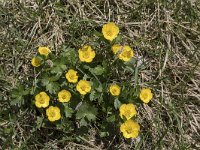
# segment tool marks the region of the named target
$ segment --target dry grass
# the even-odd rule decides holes
[[[0,143],[2,149],[8,148],[9,149],[19,148],[26,149],[83,149],[128,149],[132,148],[139,149],[200,149],[200,68],[199,64],[200,52],[200,4],[198,0],[186,1],[177,0],[173,1],[153,0],[150,1],[146,0],[141,1],[135,0],[56,0],[40,2],[40,0],[10,0],[12,1],[1,0],[0,5],[0,71],[1,75],[0,90],[1,94],[0,99],[1,114],[0,125]],[[27,81],[31,75],[30,68],[30,60],[35,51],[36,47],[40,45],[48,45],[54,49],[54,53],[58,53],[61,46],[65,44],[78,48],[84,43],[89,42],[88,37],[92,37],[94,29],[100,31],[102,24],[109,21],[114,21],[120,26],[125,42],[132,46],[135,50],[136,56],[141,58],[145,64],[145,68],[140,71],[140,80],[141,85],[148,85],[154,88],[155,96],[151,104],[139,107],[139,122],[142,126],[141,137],[136,140],[129,142],[117,137],[113,137],[110,139],[101,139],[95,138],[94,131],[88,135],[88,139],[79,139],[79,142],[71,142],[61,136],[63,133],[57,135],[55,131],[47,129],[39,132],[35,127],[35,112],[24,107],[19,109],[10,105],[11,100],[9,93],[20,81]]]

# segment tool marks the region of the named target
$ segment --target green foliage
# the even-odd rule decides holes
[[[68,104],[63,104],[64,108],[65,117],[68,118],[72,117],[73,111],[74,113],[73,109],[68,106]]]
[[[98,75],[102,75],[104,72],[104,68],[101,66],[99,65],[95,67],[93,71],[94,71],[94,74]]]
[[[118,109],[120,107],[121,103],[118,99],[119,98],[115,98],[114,103],[115,110],[116,109]]]
[[[67,68],[65,64],[64,66],[64,62],[62,58],[61,60],[55,60],[53,63],[53,67],[51,69],[51,73],[58,74],[62,74],[64,70],[65,71]]]
[[[60,87],[59,83],[55,82],[60,78],[57,78],[57,76],[47,77],[49,76],[45,76],[41,79],[42,87],[43,85],[46,89],[46,91],[47,91],[51,94],[55,94],[59,91]]]
[[[24,104],[25,97],[30,93],[30,90],[29,89],[25,89],[25,87],[21,85],[20,84],[17,88],[13,89],[11,97],[12,98],[10,104],[12,105],[16,105],[16,104],[20,106]]]
[[[75,49],[71,48],[68,48],[64,46],[64,48],[63,46],[64,52],[61,53],[61,58],[58,59],[62,59],[64,61],[64,65],[65,63],[68,67],[71,66],[71,67],[76,65],[77,61],[78,61],[77,52],[76,53]]]
[[[83,120],[82,119],[84,118],[88,120],[88,121],[92,121],[96,120],[97,110],[96,108],[86,103],[82,103],[76,114],[76,118],[79,119]]]
[[[102,34],[96,41],[91,41],[92,49],[95,49],[95,59],[88,63],[81,62],[81,56],[79,51],[65,46],[64,44],[61,48],[62,52],[57,55],[50,53],[46,56],[37,53],[36,57],[42,60],[41,66],[35,69],[37,76],[33,79],[34,87],[31,94],[35,104],[38,108],[40,116],[37,116],[36,124],[36,129],[40,129],[42,127],[51,126],[56,122],[56,128],[63,131],[68,132],[76,128],[73,124],[74,121],[77,125],[87,127],[95,122],[103,130],[99,132],[101,136],[108,136],[113,133],[109,133],[108,130],[112,123],[120,124],[119,109],[122,104],[130,102],[128,98],[132,98],[136,88],[129,83],[125,82],[121,82],[121,76],[126,72],[137,85],[137,80],[138,72],[136,64],[136,60],[132,58],[128,63],[118,59],[114,54],[110,53],[112,45],[122,42],[122,35],[110,43],[104,39]],[[82,96],[80,92],[77,88],[78,83],[71,83],[65,76],[69,69],[74,69],[77,73],[78,80],[84,79],[90,82],[91,90]],[[47,113],[45,113],[50,106],[57,107],[60,111],[60,118],[52,121],[52,124],[46,118]],[[13,91],[13,98],[15,98],[13,105],[22,101],[25,96],[29,94],[24,88],[20,87],[17,91]],[[36,105],[37,100],[40,104],[41,94],[39,100],[36,99],[36,95],[40,95],[40,92],[45,92],[47,96],[44,100],[49,102],[49,106],[41,104],[41,107]],[[113,83],[118,84],[120,88],[120,92],[119,95],[112,95],[109,88]],[[71,93],[69,100],[63,102],[60,100],[63,96],[59,95],[61,90],[66,90]],[[102,44],[106,47],[106,51],[103,53],[98,53],[100,45]],[[100,124],[97,119],[101,120],[103,119],[104,124]],[[68,125],[64,125],[66,121]],[[133,91],[129,92],[131,88]],[[86,58],[91,58],[86,56]],[[85,52],[84,48],[83,52]]]

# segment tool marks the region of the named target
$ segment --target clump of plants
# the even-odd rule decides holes
[[[137,121],[137,106],[142,103],[147,103],[154,97],[149,87],[140,87],[138,80],[138,70],[134,68],[138,67],[137,58],[135,58],[134,51],[130,46],[123,42],[122,38],[119,34],[119,28],[115,23],[111,22],[102,26],[102,33],[96,32],[94,41],[89,42],[78,49],[76,49],[69,47],[64,47],[60,54],[56,55],[51,52],[50,48],[46,47],[38,47],[38,54],[32,58],[32,65],[35,73],[32,87],[28,94],[32,96],[32,101],[39,114],[38,117],[42,118],[43,123],[42,126],[52,126],[67,132],[73,132],[74,129],[95,124],[98,127],[100,136],[109,136],[113,130],[121,132],[125,138],[136,138],[140,133],[140,126]]]

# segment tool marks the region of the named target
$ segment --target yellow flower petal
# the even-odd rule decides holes
[[[39,67],[41,64],[41,60],[39,58],[33,57],[31,62],[32,66],[37,67]]]
[[[41,92],[35,96],[35,103],[36,107],[40,108],[44,108],[48,107],[50,98],[45,92]]]
[[[120,59],[126,62],[129,61],[130,61],[130,60],[134,55],[133,50],[128,46],[123,46],[123,50],[122,51],[119,55],[119,59]]]
[[[153,95],[150,89],[148,88],[143,88],[141,91],[139,96],[141,100],[145,103],[148,103],[153,97]]]
[[[126,138],[131,138],[131,136],[132,134],[127,133],[129,132],[123,132],[123,136]]]
[[[71,98],[71,96],[72,96],[70,92],[66,90],[63,90],[59,92],[58,95],[58,100],[61,102],[69,102]]]
[[[117,25],[116,27],[116,24],[112,22],[110,22],[104,25],[103,26],[102,31],[104,38],[110,41],[114,40],[117,36],[119,32],[119,29]]]
[[[114,96],[119,96],[121,91],[121,88],[116,84],[112,84],[109,89],[110,93]]]
[[[123,115],[128,121],[130,119],[137,114],[137,112],[134,105],[131,103],[127,104],[122,104],[119,109],[120,113],[120,116],[123,120]]]
[[[77,71],[73,70],[74,69],[69,69],[65,76],[67,77],[65,78],[69,81],[67,82],[75,83],[79,80],[78,79]]]
[[[126,128],[125,124],[122,124],[120,127],[120,131],[123,132],[127,131],[126,130]]]
[[[125,114],[126,106],[126,104],[122,104],[119,109],[120,113],[120,116],[123,120],[123,115]]]
[[[55,106],[54,108],[54,106],[50,106],[50,107],[46,109],[46,114],[49,120],[49,121],[53,122],[60,119],[61,118],[60,109],[59,108]]]
[[[48,47],[40,47],[39,46],[38,51],[40,54],[41,55],[48,56],[51,51],[50,50]]]
[[[92,62],[95,56],[96,55],[94,50],[92,50],[91,46],[85,45],[87,46],[85,46],[81,49],[78,50],[79,56],[80,61],[89,63]]]
[[[112,46],[112,50],[115,55],[118,51],[119,51],[123,49],[123,46],[116,44]]]
[[[42,106],[40,101],[38,99],[37,101],[36,99],[35,104],[37,108],[41,108]]]
[[[120,131],[124,134],[122,135],[126,138],[136,138],[138,136],[140,129],[140,127],[138,123],[132,120],[129,120],[125,121],[120,127]]]
[[[139,131],[133,131],[130,135],[131,138],[135,138],[139,135]]]
[[[89,81],[84,80],[80,80],[77,85],[76,88],[77,90],[80,94],[84,95],[91,91],[91,85]]]

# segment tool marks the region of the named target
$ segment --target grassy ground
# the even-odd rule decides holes
[[[200,59],[200,2],[197,0],[177,0],[173,1],[157,0],[50,0],[9,0],[0,0],[0,90],[1,94],[0,99],[0,148],[5,149],[67,149],[178,149],[182,150],[187,149],[196,149],[200,148],[200,69],[199,63]],[[94,30],[101,31],[101,25],[109,21],[115,21],[120,27],[121,33],[127,43],[134,48],[136,56],[142,58],[146,64],[144,69],[140,71],[140,81],[141,85],[147,85],[153,87],[155,95],[151,105],[142,105],[138,109],[139,122],[141,125],[141,129],[142,138],[128,142],[120,137],[112,137],[108,139],[96,137],[97,131],[93,127],[88,134],[88,138],[79,138],[79,140],[69,141],[65,133],[45,128],[38,130],[35,123],[37,119],[35,111],[26,107],[28,104],[19,107],[11,105],[12,100],[9,92],[17,85],[22,82],[28,81],[29,77],[33,76],[30,67],[30,61],[38,46],[41,45],[48,45],[55,50],[54,53],[59,53],[59,48],[63,45],[68,45],[75,48],[79,48],[84,43],[88,42],[88,37],[92,36]]]

